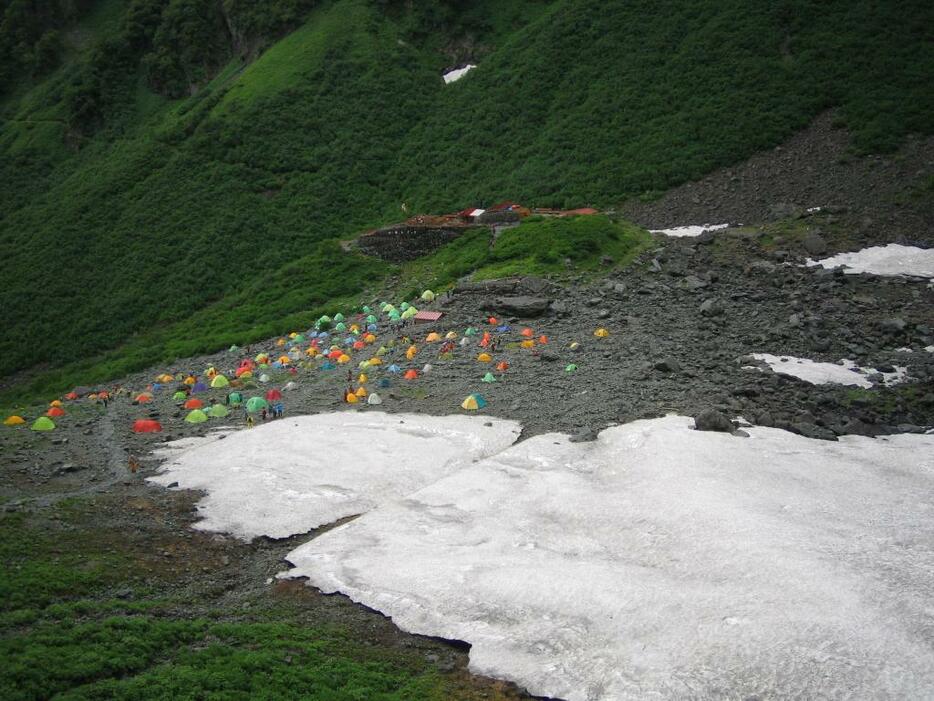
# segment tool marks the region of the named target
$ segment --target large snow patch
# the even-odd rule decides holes
[[[882,276],[911,276],[929,278],[934,278],[934,250],[896,244],[870,247],[854,252],[843,253],[821,260],[807,259],[806,266],[819,266],[830,269],[843,266],[848,274],[867,273]]]
[[[776,373],[794,377],[815,385],[828,384],[853,385],[868,389],[874,385],[868,376],[880,374],[885,385],[893,385],[903,381],[907,376],[907,367],[895,366],[895,372],[882,373],[874,368],[857,366],[852,360],[844,359],[836,363],[822,362],[788,356],[780,356],[764,353],[754,353],[748,357],[765,362]]]
[[[340,412],[278,420],[253,429],[233,432],[220,441],[216,435],[197,446],[185,441],[181,450],[165,453],[170,459],[162,473],[150,479],[155,483],[207,491],[207,495],[197,504],[202,519],[194,526],[200,530],[229,532],[245,540],[262,535],[280,538],[308,531],[347,516],[360,514],[396,497],[408,494],[477,460],[496,453],[513,444],[521,430],[517,422],[482,417]]]
[[[287,555],[296,568],[287,575],[304,576],[326,592],[339,591],[388,615],[404,630],[471,642],[471,670],[516,681],[535,693],[574,700],[672,698],[931,698],[934,689],[934,436],[904,435],[878,439],[845,436],[838,443],[815,441],[775,429],[749,428],[749,439],[691,430],[691,418],[669,417],[607,429],[592,443],[571,443],[559,433],[537,436],[314,539]]]

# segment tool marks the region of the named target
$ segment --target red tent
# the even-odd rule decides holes
[[[66,412],[62,408],[58,407],[51,407],[46,413],[47,416],[52,417],[59,417],[64,416]]]
[[[200,409],[204,406],[203,402],[199,399],[195,398],[191,398],[184,403],[184,408],[189,410]]]
[[[134,422],[133,427],[133,431],[136,433],[154,433],[162,431],[162,427],[159,421],[143,419],[139,419]]]
[[[280,390],[274,388],[267,391],[265,397],[267,401],[276,401],[281,399],[282,397]]]

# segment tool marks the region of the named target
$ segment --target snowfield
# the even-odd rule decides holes
[[[904,381],[907,376],[907,367],[895,366],[895,372],[881,373],[872,367],[859,367],[852,360],[844,359],[836,363],[820,362],[788,356],[780,356],[764,353],[754,353],[748,357],[765,362],[773,372],[798,378],[815,385],[830,384],[853,385],[864,388],[873,387],[873,382],[869,379],[869,375],[880,374],[885,385],[893,385]]]
[[[246,540],[259,536],[284,538],[367,511],[391,499],[411,493],[483,457],[496,454],[516,441],[521,427],[515,422],[476,416],[435,417],[423,415],[341,412],[283,419],[227,434],[215,434],[203,439],[183,439],[160,454],[170,459],[163,472],[149,480],[165,486],[177,481],[180,488],[205,490],[208,494],[197,504],[202,520],[195,525],[199,530],[228,532]]]
[[[932,698],[934,690],[934,435],[901,435],[884,438],[842,437],[839,442],[816,441],[775,429],[748,427],[749,438],[694,431],[689,417],[665,417],[606,429],[594,443],[572,443],[560,433],[536,436],[477,463],[467,461],[436,482],[313,539],[287,555],[296,568],[283,576],[302,577],[328,593],[338,591],[389,616],[404,630],[470,642],[472,671],[516,681],[534,693],[573,700],[671,698]]]
[[[806,266],[819,266],[829,269],[843,266],[848,274],[866,273],[882,276],[910,276],[928,278],[934,278],[934,249],[925,249],[897,244],[889,244],[882,246],[874,246],[854,252],[841,253],[822,260],[807,259]]]

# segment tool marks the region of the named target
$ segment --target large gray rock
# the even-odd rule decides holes
[[[803,245],[806,251],[813,256],[817,256],[824,255],[828,249],[826,241],[819,234],[812,232],[807,235],[803,241]]]
[[[722,315],[725,311],[725,307],[719,299],[707,299],[701,304],[700,309],[701,314],[705,316],[717,316]]]
[[[731,421],[725,415],[718,411],[713,409],[707,409],[695,417],[695,430],[707,431],[732,432],[735,428]]]
[[[482,306],[483,309],[513,315],[522,318],[530,318],[542,316],[549,308],[550,300],[544,297],[524,296],[512,296],[508,297],[501,297],[494,300],[485,302]]]

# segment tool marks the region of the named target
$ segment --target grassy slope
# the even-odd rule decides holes
[[[702,2],[698,0],[606,4],[592,0],[558,0],[525,16],[529,24],[510,29],[517,17],[503,11],[491,15],[498,47],[464,80],[446,87],[437,78],[445,59],[402,39],[402,19],[386,19],[363,0],[339,0],[319,6],[304,26],[278,43],[240,74],[235,64],[196,97],[167,103],[140,87],[126,98],[126,119],[72,154],[60,121],[60,95],[69,74],[68,65],[5,110],[15,117],[0,128],[0,250],[9,267],[2,286],[6,316],[0,341],[0,375],[44,361],[58,367],[80,359],[84,365],[41,378],[35,389],[87,380],[281,329],[333,297],[352,297],[388,271],[382,264],[338,253],[331,239],[398,216],[402,200],[420,209],[445,209],[507,197],[544,205],[611,204],[630,194],[659,190],[779,142],[824,108],[837,105],[862,148],[889,148],[908,131],[930,131],[932,48],[922,40],[933,13],[928,3],[826,2]]]
[[[0,514],[0,641],[0,697],[12,701],[55,698],[80,699],[128,698],[139,699],[196,698],[308,698],[354,701],[362,699],[392,701],[451,698],[448,682],[440,678],[418,652],[400,653],[371,646],[338,625],[311,623],[298,602],[257,596],[248,614],[227,611],[206,583],[193,600],[173,601],[172,587],[183,575],[160,563],[152,545],[100,521],[94,505],[75,501],[55,508],[52,523],[37,515]],[[179,612],[200,607],[205,613],[195,618]],[[113,598],[113,591],[123,588],[122,599]]]

